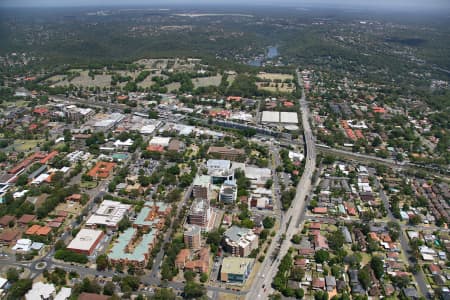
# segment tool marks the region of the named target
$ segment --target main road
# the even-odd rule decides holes
[[[316,155],[315,142],[309,122],[310,117],[303,87],[302,89],[302,96],[300,100],[300,105],[304,135],[306,155],[306,160],[305,169],[297,186],[297,190],[291,206],[282,217],[280,230],[277,232],[270,245],[265,258],[257,274],[247,295],[246,299],[268,299],[273,290],[271,286],[272,281],[276,274],[282,257],[286,255],[291,245],[291,237],[298,232],[298,224],[301,223],[307,196],[311,188],[311,180],[315,169]],[[302,86],[300,80],[301,76],[298,76],[299,86]],[[276,254],[276,258],[272,258],[272,254]],[[276,249],[277,244],[279,248]],[[285,235],[283,240],[283,234]]]

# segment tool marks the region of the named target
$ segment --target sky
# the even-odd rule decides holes
[[[70,6],[105,6],[118,5],[122,6],[149,5],[201,5],[216,5],[225,4],[229,6],[234,4],[257,5],[279,5],[287,6],[318,5],[331,7],[359,7],[376,8],[398,10],[424,9],[429,10],[440,10],[441,12],[446,10],[450,13],[450,0],[275,0],[248,0],[244,1],[240,0],[0,0],[0,6],[39,7],[44,7],[55,6],[59,7]]]

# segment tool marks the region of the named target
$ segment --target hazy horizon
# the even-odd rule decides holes
[[[412,10],[418,9],[423,10],[439,10],[445,13],[446,9],[450,15],[450,1],[446,0],[431,0],[427,1],[419,0],[377,0],[374,4],[374,0],[281,0],[274,4],[272,0],[252,0],[244,2],[236,0],[217,0],[213,1],[209,0],[154,0],[150,1],[142,0],[109,0],[107,1],[99,0],[8,0],[0,1],[0,7],[100,7],[123,6],[168,6],[181,5],[194,6],[198,5],[205,6],[215,6],[220,5],[229,6],[233,5],[240,6],[313,6],[335,8],[347,8],[352,7],[373,9]]]

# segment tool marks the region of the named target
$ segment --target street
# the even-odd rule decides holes
[[[281,228],[285,228],[285,231],[282,230],[278,231],[269,247],[268,254],[262,264],[256,278],[254,280],[246,299],[268,299],[269,295],[273,292],[271,285],[273,279],[278,271],[278,267],[282,257],[287,253],[291,245],[291,238],[298,230],[297,224],[301,223],[304,213],[306,198],[311,188],[311,179],[315,169],[316,157],[315,142],[309,122],[309,113],[304,91],[302,89],[302,97],[300,100],[300,105],[304,132],[306,159],[305,169],[297,186],[296,194],[292,202],[291,208],[286,211],[282,218]],[[276,260],[272,261],[271,255],[275,250],[277,243],[284,233],[286,237],[282,241],[276,256]],[[300,81],[301,76],[299,76],[299,86],[303,86]]]

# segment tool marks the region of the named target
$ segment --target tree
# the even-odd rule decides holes
[[[96,267],[98,271],[102,271],[108,268],[109,266],[109,262],[106,254],[102,254],[98,256],[97,255],[96,263]]]
[[[345,241],[344,235],[343,235],[342,231],[338,229],[339,230],[337,230],[328,236],[328,244],[330,248],[336,251],[342,248]]]
[[[321,290],[314,292],[314,299],[317,300],[328,300],[328,293],[323,291],[319,291]]]
[[[208,279],[208,274],[206,273],[201,273],[200,280],[200,282],[205,283]]]
[[[274,227],[275,222],[275,218],[271,217],[265,217],[263,220],[263,225],[265,229],[270,229]]]
[[[23,186],[27,184],[28,182],[28,178],[26,174],[22,174],[17,178],[16,185],[21,186]]]
[[[384,263],[382,259],[378,256],[373,256],[371,262],[370,261],[371,268],[372,268],[377,279],[379,279],[383,276],[384,272]]]
[[[406,287],[410,284],[411,278],[410,280],[409,276],[391,276],[391,280],[394,285],[401,289]]]
[[[302,299],[304,296],[304,290],[301,288],[297,288],[299,289],[295,289],[295,297],[298,299]]]
[[[363,268],[364,269],[359,270],[358,275],[358,279],[363,287],[367,290],[370,287],[371,283],[370,275],[367,267]]]
[[[12,283],[13,283],[19,280],[19,273],[16,268],[9,268],[7,271],[7,280]]]
[[[118,224],[118,229],[121,233],[122,232],[126,229],[130,227],[132,224],[128,217],[126,216],[122,218]]]
[[[412,225],[417,225],[421,223],[422,221],[421,217],[419,215],[415,215],[409,218],[409,223]]]
[[[104,285],[103,292],[104,295],[108,295],[110,296],[114,294],[115,290],[115,284],[113,282],[109,281]]]
[[[328,260],[329,256],[329,252],[323,249],[319,249],[321,250],[316,251],[314,257],[316,262],[321,264],[322,263]]]
[[[127,292],[135,291],[138,289],[139,285],[139,279],[138,277],[130,276],[126,276],[122,279],[121,283],[121,287],[122,291]]]
[[[184,295],[185,299],[194,299],[199,298],[205,295],[206,291],[206,289],[201,285],[192,281],[191,282],[187,282],[184,288]]]
[[[8,293],[8,300],[12,300],[21,299],[32,287],[32,280],[30,279],[20,279],[12,285]]]
[[[222,236],[219,231],[215,230],[213,230],[207,234],[207,241],[206,239],[207,244],[212,245],[212,244],[216,244],[216,245],[220,244],[222,237]]]
[[[175,300],[176,298],[176,296],[172,289],[166,288],[161,288],[156,290],[154,295],[150,297],[150,300]]]
[[[305,276],[305,272],[304,269],[297,267],[293,267],[291,271],[290,276],[292,280],[300,282],[303,278]]]
[[[62,239],[58,240],[55,244],[55,250],[65,249],[66,246],[64,241]]]
[[[272,179],[268,179],[265,184],[265,187],[266,189],[270,189],[272,187],[273,181]]]
[[[74,262],[78,263],[85,264],[88,262],[87,256],[83,254],[76,253],[68,250],[62,249],[55,251],[55,254],[53,258],[62,260],[66,262]]]
[[[294,244],[300,244],[301,240],[301,235],[297,234],[294,234],[291,240]]]
[[[184,277],[187,282],[193,281],[195,279],[196,275],[196,273],[192,271],[188,270],[184,272]]]

